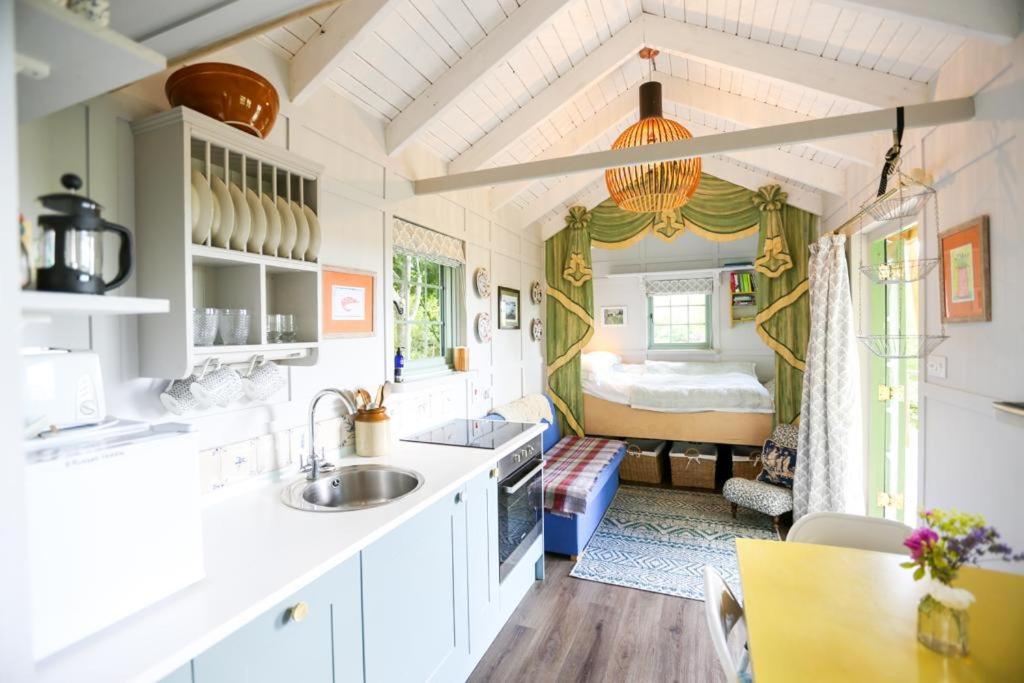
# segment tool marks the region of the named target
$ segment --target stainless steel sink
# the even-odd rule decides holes
[[[383,505],[400,499],[419,489],[424,481],[423,476],[412,470],[380,465],[357,465],[344,467],[325,473],[314,481],[302,478],[286,486],[282,493],[282,502],[291,507],[305,511],[334,512],[360,510]]]

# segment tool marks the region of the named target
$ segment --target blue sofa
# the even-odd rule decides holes
[[[566,516],[545,511],[544,525],[545,551],[576,557],[582,552],[599,525],[619,486],[619,466],[626,453],[624,445],[598,478],[588,497],[587,512],[583,514],[574,514]],[[542,446],[545,453],[558,443],[562,437],[557,421],[553,424],[543,421],[548,426],[542,436]],[[489,413],[487,419],[502,420],[501,416],[495,413]]]

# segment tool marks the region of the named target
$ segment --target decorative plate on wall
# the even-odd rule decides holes
[[[531,323],[531,336],[534,341],[538,341],[542,340],[544,328],[542,320],[538,318],[534,318]]]
[[[543,291],[541,283],[539,281],[535,281],[531,283],[530,293],[531,301],[535,304],[540,304],[542,300],[543,296]]]
[[[492,334],[491,319],[489,312],[479,313],[476,319],[476,333],[479,341],[483,343],[487,343],[491,341]]]
[[[489,298],[491,291],[491,281],[489,272],[486,268],[482,267],[475,270],[474,280],[477,293],[481,298]]]

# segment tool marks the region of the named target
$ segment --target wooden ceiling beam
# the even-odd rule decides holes
[[[473,89],[494,68],[508,59],[509,54],[533,37],[567,5],[570,0],[528,0],[493,31],[479,42],[464,56],[411,102],[386,128],[386,147],[389,155],[397,153],[418,133],[428,126],[452,106],[460,95]]]
[[[587,171],[716,154],[725,154],[806,142],[817,139],[839,137],[894,129],[896,121],[896,107],[886,109],[710,135],[685,140],[534,161],[521,164],[415,180],[415,194],[427,194],[495,185],[522,180],[561,176]],[[905,129],[928,127],[972,119],[975,113],[974,97],[963,98],[906,106],[904,110]]]
[[[1006,44],[1010,43],[1020,34],[1022,27],[1022,3],[1018,0],[985,0],[981,2],[966,2],[962,0],[822,0],[827,3],[918,24],[925,24],[944,32]]]
[[[293,103],[301,104],[328,78],[332,70],[353,52],[361,37],[373,31],[395,6],[399,5],[399,0],[350,0],[338,8],[292,59],[289,66],[289,94]]]

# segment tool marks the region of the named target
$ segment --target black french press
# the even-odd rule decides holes
[[[44,195],[38,199],[44,207],[58,213],[41,215],[38,220],[40,233],[37,239],[37,290],[102,294],[123,284],[131,274],[133,265],[133,246],[131,233],[124,227],[100,219],[101,206],[92,200],[76,193],[82,186],[81,177],[69,173],[61,176],[61,183],[69,192]],[[113,232],[119,236],[118,273],[109,283],[103,280],[103,232]]]

